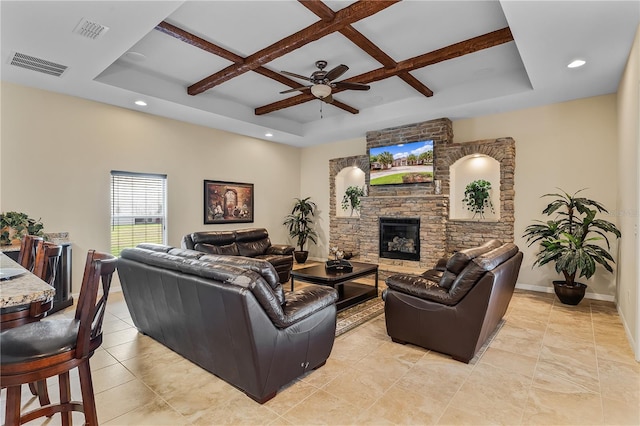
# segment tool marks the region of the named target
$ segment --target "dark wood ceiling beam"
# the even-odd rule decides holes
[[[383,65],[385,69],[395,69],[398,65],[395,60],[388,55],[362,34],[350,26],[343,28],[340,32],[364,51]],[[420,93],[428,97],[433,96],[433,91],[407,72],[402,72],[397,75],[400,78]]]
[[[402,61],[393,69],[380,68],[372,71],[355,76],[344,81],[352,81],[366,84],[384,79],[398,74],[402,72],[408,72],[441,62],[459,57],[509,42],[513,41],[513,37],[509,27],[508,27],[466,40],[437,50]]]
[[[216,55],[238,64],[244,63],[244,58],[238,55],[199,37],[185,30],[164,21],[157,25],[155,29],[195,47]],[[302,85],[298,82],[286,77],[281,74],[263,67],[258,67],[252,71],[277,81],[292,88],[296,88]],[[346,111],[355,114],[359,112],[358,110],[341,102],[334,102],[333,105]]]
[[[196,47],[213,54],[221,57],[237,64],[241,64],[244,62],[244,58],[238,55],[212,43],[182,29],[166,22],[167,21],[161,21],[155,28],[156,30],[182,41],[192,46]]]
[[[408,75],[409,72],[414,70],[485,49],[513,41],[513,37],[509,28],[508,27],[476,37],[421,55],[399,62],[394,69],[381,68],[344,80],[348,82],[355,82],[367,84],[405,73]],[[255,110],[256,115],[261,115],[285,108],[300,104],[315,99],[312,95],[305,94],[292,97],[282,101],[275,102],[271,104],[260,107]],[[342,90],[335,90],[335,94]]]
[[[343,35],[361,49],[388,69],[393,69],[397,66],[397,62],[365,36],[350,25],[349,25],[338,31]],[[335,12],[321,1],[311,1],[299,0],[301,4],[308,8],[312,12],[325,21],[333,19]],[[407,72],[398,73],[399,77],[417,91],[425,96],[429,97],[433,96],[433,91]]]
[[[188,87],[189,95],[196,95],[239,75],[252,70],[307,44],[339,30],[350,24],[372,15],[398,2],[400,0],[386,0],[384,1],[363,1],[357,2],[335,13],[334,19],[329,22],[319,21],[247,57],[243,63],[239,65],[234,64]]]
[[[327,6],[320,0],[298,0],[300,3],[317,16],[324,22],[328,22],[332,21],[335,17],[335,13],[332,9]]]

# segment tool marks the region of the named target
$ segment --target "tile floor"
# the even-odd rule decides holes
[[[286,425],[329,424],[409,424],[414,425],[445,424],[630,425],[640,425],[640,365],[634,359],[615,308],[612,303],[584,300],[578,307],[567,307],[554,300],[554,295],[516,291],[502,326],[487,349],[468,365],[417,347],[392,343],[385,332],[384,314],[337,338],[327,365],[308,374],[280,391],[276,397],[263,405],[259,405],[239,391],[147,337],[139,334],[133,326],[121,292],[112,292],[108,305],[103,344],[91,360],[98,413],[101,425],[265,424]],[[72,397],[80,399],[77,374],[72,374]],[[23,392],[23,406],[32,407],[36,402],[27,390]],[[56,379],[49,379],[49,390],[53,397],[57,396]],[[74,424],[83,424],[83,415],[74,412]],[[59,424],[59,415],[43,424]],[[54,315],[70,315],[72,308]],[[2,412],[6,396],[2,391]]]

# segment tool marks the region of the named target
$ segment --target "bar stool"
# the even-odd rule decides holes
[[[53,298],[45,300],[35,301],[28,304],[4,308],[0,309],[0,330],[5,330],[31,322],[38,321],[53,307]],[[32,247],[35,252],[33,264],[34,266],[33,273],[38,277],[53,287],[56,276],[57,267],[62,254],[62,247],[53,243],[45,242],[40,236],[33,240],[38,243]],[[30,246],[27,250],[30,254],[32,250]],[[23,258],[31,257],[31,254],[23,256]]]
[[[71,411],[84,412],[86,425],[97,425],[97,418],[89,359],[102,342],[102,324],[112,277],[116,269],[117,258],[112,255],[89,250],[86,261],[82,284],[74,318],[56,319],[34,322],[0,332],[0,353],[1,367],[0,380],[3,387],[7,387],[6,412],[5,421],[7,426],[18,425],[40,417],[61,413],[62,425],[71,424]],[[60,404],[48,404],[21,415],[21,385],[40,381],[58,374],[60,393]],[[70,400],[70,391],[69,370],[78,367],[82,397],[82,402]]]
[[[35,262],[37,246],[39,242],[44,241],[43,237],[38,236],[34,235],[26,235],[22,238],[20,251],[18,257],[18,263],[23,267],[31,272],[33,272],[35,268]]]

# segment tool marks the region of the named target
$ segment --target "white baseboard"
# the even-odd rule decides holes
[[[532,285],[523,283],[516,283],[516,288],[518,289],[538,292],[545,293],[554,293],[553,287]],[[606,295],[587,292],[584,297],[588,299],[599,300],[604,301],[615,302],[614,296],[610,295]]]

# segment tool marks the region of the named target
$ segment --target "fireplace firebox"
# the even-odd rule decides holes
[[[379,220],[380,228],[379,233],[380,237],[379,242],[379,257],[384,258],[420,261],[420,237],[419,233],[420,225],[420,218],[403,218],[381,217]]]

